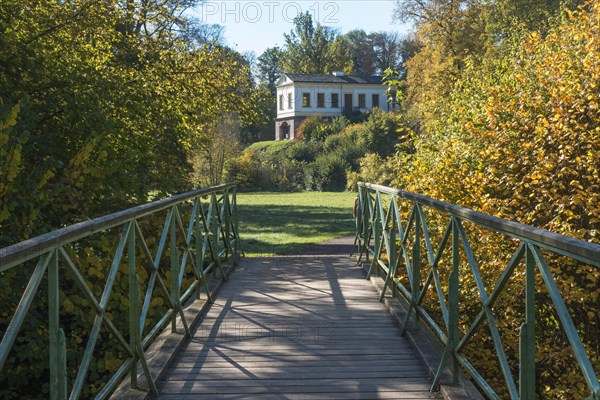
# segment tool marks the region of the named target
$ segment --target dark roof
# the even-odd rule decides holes
[[[332,74],[307,74],[285,73],[285,74],[291,81],[296,82],[326,83],[337,83],[366,84],[382,84],[382,76],[360,76],[352,75],[336,76]]]

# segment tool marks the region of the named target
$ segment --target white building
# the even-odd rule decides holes
[[[326,118],[330,118],[359,111],[365,112],[375,107],[386,110],[388,106],[386,92],[387,87],[382,86],[382,76],[357,76],[345,75],[341,72],[335,72],[331,75],[325,74],[300,74],[284,73],[277,83],[277,99],[276,140],[293,139],[300,124],[307,117],[318,114]]]

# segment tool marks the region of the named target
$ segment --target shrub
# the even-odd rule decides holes
[[[340,155],[335,153],[327,153],[317,157],[317,158],[314,164],[314,170],[310,172],[314,174],[313,180],[314,184],[312,188],[319,191],[343,191],[346,185],[346,171],[349,167],[349,163]]]
[[[227,165],[226,174],[226,182],[236,182],[241,189],[253,189],[257,188],[256,177],[256,173],[259,166],[259,162],[255,152],[249,149],[245,149],[241,155]]]
[[[318,126],[315,130],[312,137],[312,141],[322,141],[326,140],[329,136],[335,135],[341,132],[348,126],[349,122],[344,116],[340,116],[333,119],[329,122],[326,122]]]
[[[356,139],[349,135],[344,132],[338,134],[330,136],[324,141],[323,146],[323,151],[328,152],[335,151],[339,147],[343,146],[347,146],[352,143],[352,144],[356,144]]]
[[[349,120],[342,116],[335,117],[330,121],[324,118],[321,115],[317,114],[305,119],[299,127],[296,136],[296,141],[314,142],[323,141],[328,137],[336,134],[344,130],[349,125]]]
[[[325,124],[326,121],[320,114],[316,114],[305,119],[298,128],[296,134],[295,139],[297,142],[304,141],[312,141],[316,132],[320,127],[320,126]]]
[[[369,115],[369,113],[363,113],[359,111],[353,111],[349,113],[345,111],[344,116],[351,124],[358,124],[362,123],[366,121]]]
[[[398,140],[398,126],[396,114],[383,111],[379,109],[374,109],[366,122],[362,124],[360,129],[357,129],[357,143],[364,148],[365,152],[371,152],[379,154],[383,157],[385,157],[393,154]]]
[[[285,158],[293,160],[307,162],[313,162],[322,149],[322,145],[317,142],[299,142],[287,148],[285,152]]]
[[[380,155],[373,153],[368,153],[359,160],[359,171],[357,172],[351,170],[347,171],[347,184],[346,188],[349,190],[357,190],[357,183],[360,181],[384,185],[388,185],[392,182],[394,174],[391,160],[387,159],[383,159]]]

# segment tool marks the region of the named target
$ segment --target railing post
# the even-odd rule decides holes
[[[210,303],[214,303],[209,289],[207,277],[205,273],[204,266],[205,254],[202,243],[202,224],[201,213],[203,213],[202,204],[199,196],[195,199],[196,205],[194,219],[195,217],[195,245],[196,249],[195,256],[195,262],[198,274],[202,279],[207,297],[207,301]],[[200,291],[198,290],[197,295],[199,299]],[[204,232],[205,235],[208,235],[208,232]]]
[[[457,385],[459,378],[459,364],[456,355],[456,348],[459,342],[459,331],[458,327],[459,321],[459,267],[460,263],[459,256],[459,235],[458,228],[455,218],[452,221],[452,258],[453,262],[452,271],[449,278],[449,293],[448,297],[449,309],[449,334],[448,345],[450,349],[450,353],[453,358],[453,366],[452,370],[453,378],[453,383]]]
[[[49,339],[50,385],[50,397],[52,400],[67,399],[66,358],[66,347],[64,331],[60,327],[60,323],[59,319],[60,315],[59,262],[58,250],[53,250],[48,268],[48,297],[49,319]]]
[[[379,267],[378,262],[381,251],[382,243],[383,243],[382,236],[382,226],[380,212],[380,207],[382,206],[380,194],[377,191],[375,199],[375,203],[373,207],[373,214],[371,215],[372,221],[372,225],[374,240],[374,249],[375,249],[372,262],[369,269],[367,273],[367,279],[369,279],[374,271],[379,277]]]
[[[226,258],[228,259],[233,252],[231,244],[230,231],[230,212],[231,212],[230,208],[229,199],[230,189],[227,189],[223,195],[223,202],[222,206],[223,210],[223,222],[222,220],[223,225],[225,241],[224,243],[226,251]]]
[[[389,237],[390,251],[389,257],[389,275],[392,291],[392,296],[395,297],[397,296],[397,292],[396,285],[394,281],[396,275],[398,260],[400,254],[397,254],[397,242],[396,244],[398,227],[396,217],[397,198],[395,196],[391,196],[390,210],[390,214],[392,222],[391,229]]]
[[[365,253],[365,258],[368,262],[370,256],[369,252],[370,238],[372,230],[371,231],[372,227],[370,223],[371,219],[370,210],[370,197],[368,189],[364,188],[362,195],[362,213],[363,235],[363,249]]]
[[[130,342],[130,350],[132,354],[132,362],[130,372],[130,386],[133,388],[138,388],[137,373],[137,363],[140,362],[151,392],[155,395],[158,395],[158,391],[150,372],[148,366],[143,350],[141,339],[140,305],[140,285],[138,277],[136,273],[136,232],[135,228],[136,222],[134,220],[129,222],[128,251],[128,266],[129,288],[129,320]],[[174,221],[174,215],[172,215],[172,221]]]
[[[526,263],[526,274],[525,295],[526,299],[525,310],[525,322],[521,327],[519,337],[519,378],[520,376],[519,385],[520,398],[523,400],[531,400],[535,399],[535,357],[536,353],[535,328],[535,261],[530,244],[527,244],[525,257]]]
[[[132,226],[129,231],[128,244],[128,264],[129,286],[129,322],[130,348],[133,354],[132,359],[132,364],[130,372],[130,380],[132,388],[138,388],[137,379],[137,365],[138,361],[137,352],[137,347],[139,340],[140,333],[139,320],[139,284],[135,270],[135,231]]]
[[[356,212],[356,235],[355,242],[357,245],[358,254],[357,264],[360,263],[364,254],[366,261],[369,261],[369,244],[371,232],[370,220],[371,216],[369,212],[369,190],[366,186],[359,184],[358,189],[358,206]]]
[[[210,225],[210,230],[209,243],[212,243],[211,247],[211,251],[213,259],[217,267],[221,273],[223,280],[226,280],[226,275],[221,263],[220,250],[220,241],[219,234],[221,228],[219,224],[219,212],[217,197],[214,192],[211,197],[211,204],[209,208],[208,216]]]
[[[417,310],[419,297],[421,290],[420,286],[421,254],[420,247],[421,225],[420,213],[416,212],[415,215],[415,239],[413,245],[412,275],[412,280],[411,284],[412,288],[411,293],[411,300],[414,304],[415,314],[415,328],[419,329],[419,314]],[[415,208],[418,207],[415,202]]]
[[[436,389],[439,384],[442,374],[446,366],[449,357],[452,357],[453,362],[452,373],[452,378],[453,384],[458,384],[459,380],[459,364],[457,356],[457,349],[459,342],[459,332],[458,328],[459,316],[459,235],[457,223],[453,216],[451,220],[452,240],[452,269],[449,275],[448,282],[448,323],[447,342],[439,365],[432,384],[431,390]]]
[[[239,237],[239,225],[237,209],[237,188],[233,187],[231,191],[231,200],[230,204],[231,210],[231,217],[233,221],[232,225],[233,227],[233,238],[234,242],[233,247],[234,254],[233,255],[234,261],[234,265],[237,265],[239,262],[238,258],[240,251],[240,245],[241,245]]]
[[[170,239],[170,253],[171,275],[171,295],[172,303],[174,306],[174,311],[172,316],[171,325],[172,333],[176,333],[176,311],[180,300],[179,298],[180,294],[179,285],[179,262],[177,245],[175,213],[175,206],[173,206],[170,211],[170,225],[169,229]]]
[[[360,237],[362,228],[362,217],[361,219],[362,214],[361,201],[362,203],[361,194],[362,190],[360,184],[357,187],[357,194],[355,200],[354,208],[355,226],[355,236],[353,246],[357,246],[357,252],[359,259],[362,255],[361,248],[361,244],[362,242]],[[355,250],[352,250],[350,256],[351,258]]]

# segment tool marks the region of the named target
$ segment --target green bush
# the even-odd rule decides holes
[[[326,140],[329,136],[335,135],[343,131],[349,124],[349,120],[342,116],[338,116],[340,117],[333,118],[330,122],[326,122],[318,126],[314,131],[311,138],[312,141],[322,141]]]
[[[257,154],[263,152],[274,154],[283,151],[289,147],[292,146],[293,142],[286,140],[281,140],[279,141],[273,140],[266,141],[256,142],[247,147],[247,148]]]
[[[366,121],[369,115],[369,113],[363,113],[359,111],[354,111],[350,112],[346,112],[344,113],[344,117],[352,124],[358,124],[362,123]]]
[[[295,139],[297,142],[304,141],[312,141],[317,130],[323,125],[328,122],[319,114],[314,115],[304,119],[298,128],[296,134]]]
[[[392,167],[392,163],[390,159],[384,159],[379,155],[375,153],[368,153],[359,160],[359,171],[347,170],[347,184],[346,188],[349,190],[357,190],[357,183],[360,181],[384,185],[388,185],[392,182],[394,175]]]
[[[257,188],[256,181],[256,175],[259,165],[259,161],[255,152],[254,152],[248,148],[243,151],[241,155],[227,165],[226,172],[226,182],[236,182],[239,188],[249,190]]]
[[[292,160],[307,162],[314,162],[317,156],[322,150],[322,145],[318,142],[299,142],[287,148],[285,152],[285,157]]]
[[[359,164],[360,160],[365,153],[363,148],[360,147],[357,143],[350,141],[344,142],[331,153],[336,155],[340,158],[344,160],[352,170],[356,170],[359,168]]]
[[[250,161],[247,156],[243,164],[240,158],[230,167],[232,171],[247,171],[239,177],[245,187],[251,187],[262,190],[343,190],[346,186],[346,173],[358,173],[361,159],[368,152],[381,155],[381,159],[395,151],[395,147],[398,142],[399,116],[376,109],[368,115],[368,120],[361,124],[349,125],[349,120],[342,116],[335,118],[330,122],[318,115],[307,118],[300,127],[298,135],[299,141],[289,142],[255,143],[249,148],[256,159],[252,167],[247,166]],[[373,172],[367,171],[366,176],[376,176]]]
[[[356,130],[358,144],[367,152],[377,153],[383,157],[391,156],[395,150],[395,146],[398,142],[398,123],[396,114],[383,111],[379,109],[375,109],[369,116],[366,122],[360,125],[360,129]]]
[[[332,153],[327,153],[317,157],[317,158],[314,164],[314,169],[312,172],[314,175],[313,181],[315,190],[322,191],[341,191],[345,189],[346,183],[346,178],[345,174],[350,165],[340,154]]]
[[[330,136],[324,141],[323,146],[323,152],[330,152],[334,151],[339,147],[343,146],[347,146],[351,144],[356,144],[356,140],[353,136],[348,135],[344,132],[338,134]]]

